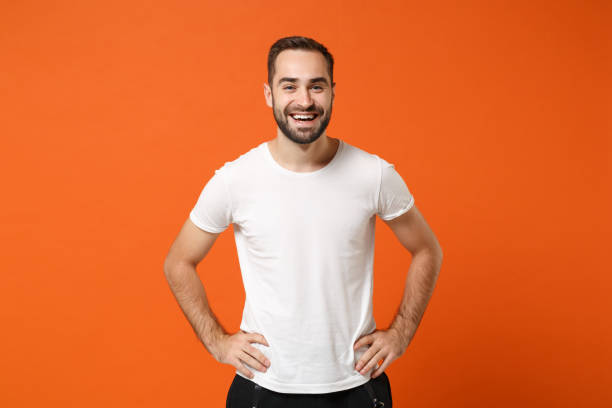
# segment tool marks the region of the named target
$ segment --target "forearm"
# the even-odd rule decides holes
[[[220,337],[228,332],[223,328],[210,308],[202,282],[197,274],[195,266],[187,264],[180,264],[165,268],[164,273],[171,289],[179,305],[195,332],[198,338],[203,344],[209,353],[213,354],[212,348]]]
[[[441,266],[442,260],[441,254],[429,251],[422,251],[415,254],[412,259],[408,272],[401,304],[396,315],[389,328],[396,329],[401,336],[404,347],[408,347],[414,336],[433,292]]]

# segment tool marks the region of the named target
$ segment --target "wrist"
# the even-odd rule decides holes
[[[389,328],[389,330],[394,331],[399,338],[401,344],[404,349],[408,347],[412,340],[415,330],[412,326],[400,320],[396,319]]]
[[[205,347],[214,358],[220,361],[221,355],[221,345],[224,339],[228,335],[222,332],[211,333],[206,341],[202,341]]]
[[[225,336],[225,332],[218,330],[214,330],[199,336],[200,340],[209,351],[216,350],[217,346]]]

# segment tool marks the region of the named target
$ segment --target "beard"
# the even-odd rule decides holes
[[[272,95],[273,114],[279,128],[285,136],[295,143],[302,144],[308,144],[317,140],[323,133],[326,129],[331,119],[332,106],[331,102],[324,116],[321,116],[321,109],[314,104],[302,112],[308,112],[317,113],[315,120],[318,120],[318,125],[310,127],[292,127],[289,123],[290,120],[288,111],[281,112],[276,106],[274,102],[274,98]]]

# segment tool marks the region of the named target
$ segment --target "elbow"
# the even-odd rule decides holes
[[[179,264],[167,258],[164,262],[163,266],[164,276],[166,281],[171,288],[176,287],[177,283],[181,281],[180,270]]]
[[[163,269],[164,275],[169,283],[180,278],[184,273],[196,273],[196,266],[197,265],[183,259],[177,259],[173,257],[169,256],[164,260]]]
[[[443,251],[441,246],[437,238],[434,238],[433,241],[430,246],[430,251],[433,257],[435,257],[441,264],[443,257]]]
[[[436,259],[439,265],[443,264],[442,263],[443,257],[443,252],[441,246],[438,244],[437,244],[433,251],[433,255]]]
[[[440,245],[438,245],[436,249],[435,256],[434,254],[436,265],[436,275],[439,275],[442,266],[443,258],[443,254],[442,249]]]
[[[430,257],[438,259],[441,261],[443,257],[443,253],[442,248],[436,239],[434,241],[429,243],[429,244],[424,246],[416,253],[421,252],[425,254]]]
[[[172,274],[173,268],[174,270],[174,265],[171,261],[169,257],[166,257],[163,264],[163,270],[165,278],[168,280]]]
[[[443,259],[443,253],[442,249],[440,245],[436,243],[435,245],[432,245],[420,251],[434,263],[436,264],[438,270],[440,269]]]
[[[164,275],[168,275],[171,268],[171,266],[168,260],[168,258],[167,257],[164,261],[163,265],[163,269]]]
[[[165,277],[168,278],[172,276],[180,265],[180,262],[176,262],[178,261],[173,257],[169,255],[168,255],[164,261],[163,265],[163,269]]]

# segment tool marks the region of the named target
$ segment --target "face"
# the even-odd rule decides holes
[[[320,52],[306,50],[285,50],[278,54],[275,64],[276,69],[271,88],[264,83],[264,92],[268,106],[273,107],[273,113],[279,129],[284,135],[295,143],[306,144],[314,142],[325,132],[331,118],[335,84],[330,84],[330,79],[327,68],[327,62]],[[309,117],[296,117],[297,112]]]

